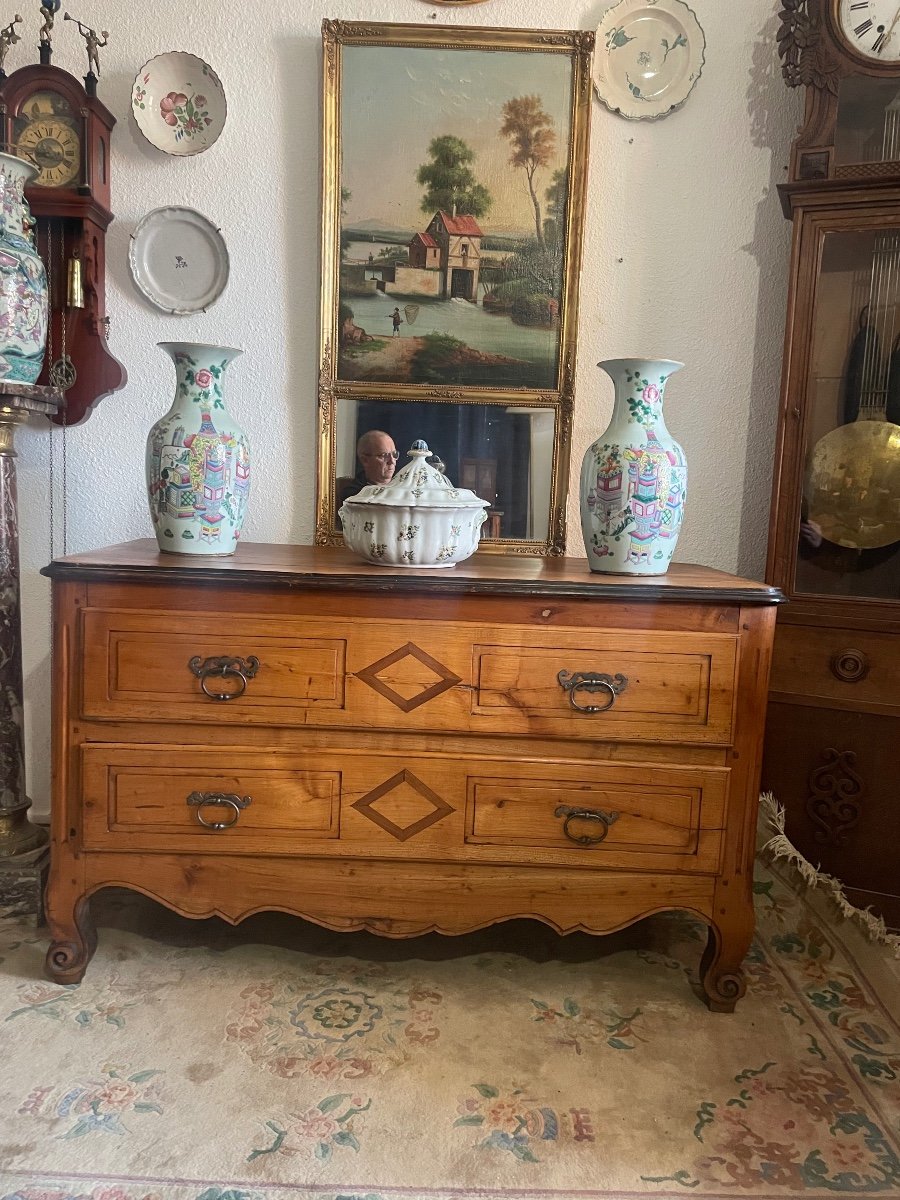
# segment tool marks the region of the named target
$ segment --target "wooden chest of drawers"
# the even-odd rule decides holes
[[[53,856],[48,901],[53,939],[47,969],[62,983],[80,980],[94,947],[88,897],[106,885],[133,887],[188,916],[220,915],[233,922],[264,908],[285,910],[336,929],[366,928],[397,938],[432,930],[456,934],[513,917],[536,917],[559,930],[604,933],[666,908],[690,909],[711,926],[700,976],[712,1008],[730,1012],[743,990],[740,968],[753,931],[752,866],[760,755],[777,591],[716,572],[682,565],[658,580],[591,576],[582,560],[478,559],[448,571],[391,572],[359,563],[342,550],[244,544],[233,560],[159,556],[151,542],[137,542],[52,563],[55,639]]]

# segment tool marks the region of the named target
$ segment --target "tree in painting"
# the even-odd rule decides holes
[[[556,137],[552,118],[544,111],[541,98],[535,95],[529,95],[508,100],[503,107],[503,122],[500,134],[510,140],[513,146],[510,162],[516,168],[524,171],[534,211],[535,232],[538,245],[543,249],[544,243],[541,210],[535,186],[535,177],[539,168],[545,168],[552,160],[556,147]]]
[[[455,216],[459,212],[478,218],[486,214],[491,204],[491,196],[487,189],[477,182],[471,166],[475,158],[474,151],[460,138],[448,135],[433,139],[429,146],[429,162],[420,166],[416,177],[418,183],[426,188],[420,206],[422,212],[430,216],[437,211],[444,210]]]

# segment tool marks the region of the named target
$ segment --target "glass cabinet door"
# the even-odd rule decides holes
[[[795,585],[795,593],[897,599],[900,595],[900,225],[864,231],[833,231],[825,234],[817,283],[806,400],[806,445]]]

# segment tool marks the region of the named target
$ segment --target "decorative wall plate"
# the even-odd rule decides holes
[[[595,90],[599,98],[613,111],[628,119],[659,119],[683,104],[700,76],[705,58],[705,37],[694,13],[682,0],[622,0],[606,12],[598,29],[593,69]]]
[[[180,207],[166,207],[151,211],[141,220],[132,236],[129,253],[129,266],[137,287],[152,304],[168,313],[181,315],[205,311],[220,297],[228,281],[229,263],[227,248],[219,230],[206,217],[192,209]]]
[[[132,108],[139,130],[152,145],[168,154],[180,156],[194,155],[204,151],[217,140],[225,124],[227,108],[224,90],[218,77],[211,67],[201,59],[187,52],[171,51],[156,56],[146,63],[135,78],[132,95]]]

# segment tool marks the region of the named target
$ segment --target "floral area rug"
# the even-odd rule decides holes
[[[437,1200],[603,1200],[660,1197],[900,1196],[900,964],[888,948],[871,945],[818,894],[795,892],[788,871],[758,866],[758,934],[748,963],[749,991],[734,1015],[711,1015],[698,997],[696,975],[706,929],[686,914],[653,918],[609,938],[558,937],[538,924],[512,923],[459,939],[425,938],[397,943],[363,934],[337,935],[276,914],[257,916],[234,930],[219,921],[184,921],[140,896],[111,891],[94,899],[100,946],[81,986],[56,987],[41,978],[46,936],[23,919],[0,920],[0,1197],[4,1200]]]

